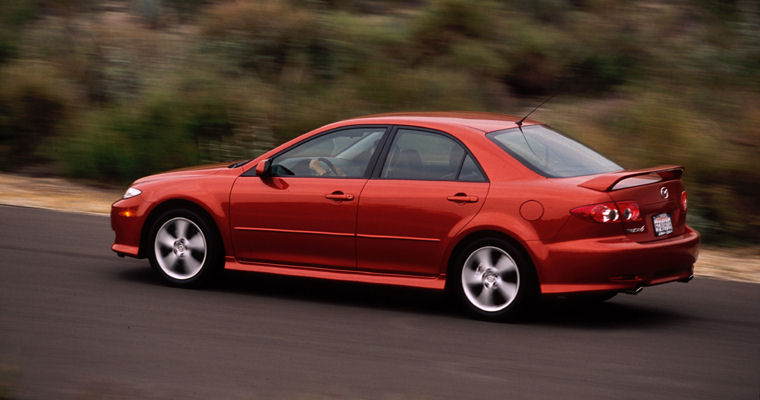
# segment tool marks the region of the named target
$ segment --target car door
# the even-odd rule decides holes
[[[485,175],[475,159],[461,142],[442,132],[402,127],[395,132],[378,176],[368,181],[360,197],[357,221],[357,250],[358,266],[360,270],[411,274],[434,275],[439,273],[444,250],[448,240],[476,215],[482,206],[489,188],[489,184]]]
[[[357,203],[368,176],[370,167],[377,157],[377,148],[387,131],[386,127],[371,126],[340,129],[310,138],[273,157],[269,177],[243,176],[237,179],[231,191],[230,202],[231,235],[236,258],[242,262],[270,263],[299,266],[315,266],[348,269],[356,269],[355,235]]]

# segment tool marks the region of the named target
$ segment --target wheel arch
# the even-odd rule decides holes
[[[210,212],[201,205],[195,202],[185,199],[176,198],[163,201],[155,206],[148,214],[142,226],[140,237],[140,243],[138,257],[148,257],[147,251],[151,248],[150,243],[150,230],[158,218],[164,213],[170,210],[177,209],[187,209],[196,213],[203,218],[215,229],[216,240],[218,241],[225,254],[227,254],[224,238],[220,228]]]
[[[465,247],[478,240],[488,238],[495,238],[504,240],[508,242],[521,252],[527,262],[533,275],[533,281],[536,285],[536,290],[540,287],[540,283],[533,256],[528,247],[513,235],[500,230],[484,228],[479,230],[473,231],[468,233],[459,239],[447,255],[445,288],[449,291],[452,280],[448,278],[455,276],[454,272],[458,267],[455,263],[458,257]]]

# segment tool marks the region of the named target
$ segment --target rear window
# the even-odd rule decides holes
[[[521,132],[519,128],[514,128],[488,133],[487,137],[512,156],[534,171],[546,177],[571,177],[621,171],[622,167],[582,144],[545,126],[536,125],[523,127]]]

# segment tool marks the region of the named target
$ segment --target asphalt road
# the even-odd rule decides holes
[[[477,321],[451,310],[438,292],[229,272],[219,286],[208,290],[186,290],[167,287],[153,274],[145,260],[119,259],[108,249],[113,237],[107,217],[0,206],[0,398],[76,399],[115,398],[288,398],[305,399],[336,398],[400,399],[404,398],[621,399],[760,399],[760,285],[697,278],[689,284],[672,284],[646,289],[637,296],[620,295],[608,302],[591,306],[554,301],[538,308],[530,319],[519,323],[492,323]]]

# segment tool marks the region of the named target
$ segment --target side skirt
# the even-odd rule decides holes
[[[367,283],[443,290],[445,286],[445,276],[439,276],[431,277],[378,273],[353,270],[344,270],[310,267],[282,265],[278,264],[239,262],[231,257],[226,257],[225,269],[265,273],[281,275],[305,277],[343,281],[347,281]]]

